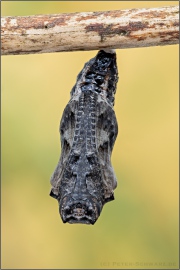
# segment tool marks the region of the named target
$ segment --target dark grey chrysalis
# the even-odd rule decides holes
[[[114,190],[118,184],[111,164],[111,155],[118,132],[118,127],[115,113],[113,109],[115,92],[118,79],[118,74],[116,60],[116,54],[114,50],[100,50],[95,57],[88,61],[77,77],[77,81],[71,92],[71,98],[64,111],[60,124],[61,148],[61,156],[56,168],[51,178],[51,182],[52,188],[50,194],[53,198],[57,199],[59,204],[59,211],[63,222],[90,224],[94,224],[99,216],[105,203],[114,200]]]

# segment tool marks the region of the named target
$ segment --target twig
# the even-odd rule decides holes
[[[1,17],[1,53],[4,55],[27,54],[57,52],[64,51],[97,50],[103,48],[132,48],[175,44],[179,43],[179,6],[169,6],[159,8],[120,10],[97,12],[76,13],[49,15],[39,15],[23,17]]]

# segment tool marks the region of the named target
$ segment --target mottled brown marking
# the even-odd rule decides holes
[[[98,12],[96,12],[96,16],[98,16],[102,15],[106,17],[107,16],[114,18],[122,16],[126,13],[126,11],[120,10],[114,10],[112,11]]]
[[[141,17],[149,19],[154,18],[154,17],[163,19],[168,15],[170,14],[168,13],[167,13],[164,11],[156,12],[158,11],[144,11],[137,14],[135,14],[131,17],[133,18],[137,18]]]
[[[84,16],[78,16],[78,18],[76,18],[76,21],[85,21],[91,19],[95,19],[100,16],[102,15],[104,17],[110,17],[114,18],[122,16],[127,13],[124,11],[114,10],[112,11],[96,12],[92,12],[91,14]]]
[[[32,39],[30,40],[34,43],[40,42],[38,41],[40,40]]]
[[[10,22],[13,17],[11,19],[11,17],[6,19],[7,21],[7,28],[12,30],[13,32],[13,29],[17,31],[19,29],[38,29],[51,28],[57,25],[62,26],[62,25],[66,25],[66,21],[70,19],[72,17],[69,15],[62,15],[58,17],[59,18],[47,16],[39,17],[32,16],[26,17],[16,17],[17,25],[11,25]],[[47,21],[47,23],[45,24],[43,23]]]
[[[69,16],[63,16],[59,18],[54,18],[53,20],[49,20],[51,21],[45,25],[45,28],[52,28],[58,25],[58,26],[62,26],[63,24],[63,26],[67,24],[67,22],[65,21],[69,20]]]
[[[77,17],[76,20],[77,22],[85,20],[94,19],[94,14],[90,15],[84,16],[81,16]]]
[[[128,35],[130,32],[127,26],[121,27],[123,26],[117,27],[120,25],[110,24],[104,27],[104,24],[97,23],[95,24],[91,24],[85,27],[86,32],[97,32],[99,35],[101,39],[101,42],[103,42],[105,37],[116,35]]]
[[[148,24],[149,26],[149,23],[148,22],[144,22],[139,21],[135,22],[130,22],[128,26],[128,29],[132,31],[136,31],[146,29],[144,28],[149,28]]]
[[[13,27],[16,29],[22,27],[20,28],[29,29],[33,28],[36,29],[42,29],[44,28],[44,24],[42,20],[41,20],[37,17],[38,18],[34,17],[19,17],[18,16],[17,21],[18,26]]]
[[[141,41],[146,39],[147,37],[142,36],[138,36],[136,37],[138,41]]]
[[[91,24],[85,27],[86,32],[92,32],[90,31],[97,32],[101,38],[101,42],[103,42],[105,37],[111,36],[109,37],[111,37],[114,35],[128,36],[133,32],[147,28],[151,28],[153,26],[149,26],[149,23],[147,22],[143,22],[137,21],[139,22],[131,22],[126,26],[120,26],[117,24],[110,24],[106,26],[104,26],[104,24],[97,23],[95,24]],[[141,40],[146,38],[141,37]]]
[[[179,31],[176,31],[172,32],[168,31],[164,33],[161,33],[159,34],[160,38],[164,40],[165,41],[170,40],[168,41],[173,40],[171,41],[175,40],[179,40]],[[161,41],[162,43],[162,40]]]
[[[159,22],[161,23],[156,23],[156,25],[163,26],[165,26],[165,23]]]
[[[29,51],[19,50],[15,50],[17,51],[10,51],[9,54],[14,54],[12,55],[18,54],[22,54],[20,53],[25,54],[29,54]],[[38,53],[42,50],[31,50],[32,53]]]
[[[176,26],[180,27],[179,26],[179,22],[175,22],[171,25]]]

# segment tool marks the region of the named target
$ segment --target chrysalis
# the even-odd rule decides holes
[[[116,178],[111,163],[111,155],[118,131],[118,127],[116,117],[113,109],[116,86],[118,79],[118,74],[116,60],[116,55],[114,50],[100,50],[96,56],[87,63],[77,77],[77,81],[71,92],[71,98],[64,111],[60,124],[61,148],[61,156],[56,168],[51,178],[51,183],[52,187],[50,195],[59,201],[59,211],[63,222],[90,224],[94,224],[99,216],[105,203],[114,199],[113,191],[117,185]]]

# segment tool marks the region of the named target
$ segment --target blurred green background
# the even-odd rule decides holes
[[[87,61],[96,55],[97,51],[83,52],[70,52],[2,57],[2,104],[2,135],[1,139],[2,151],[2,268],[27,269],[96,268],[141,269],[178,269],[178,85],[178,45],[171,46],[117,50],[119,80],[115,103],[115,110],[119,125],[119,133],[112,156],[112,161],[118,180],[118,186],[115,192],[115,201],[106,204],[95,226],[63,224],[59,216],[57,201],[49,196],[50,186],[49,180],[54,170],[60,155],[59,122],[63,111],[70,97],[70,91],[76,80],[77,75]],[[177,1],[159,1],[80,2],[26,1],[13,2],[5,1],[1,3],[2,16],[9,16],[93,11],[178,5]]]

